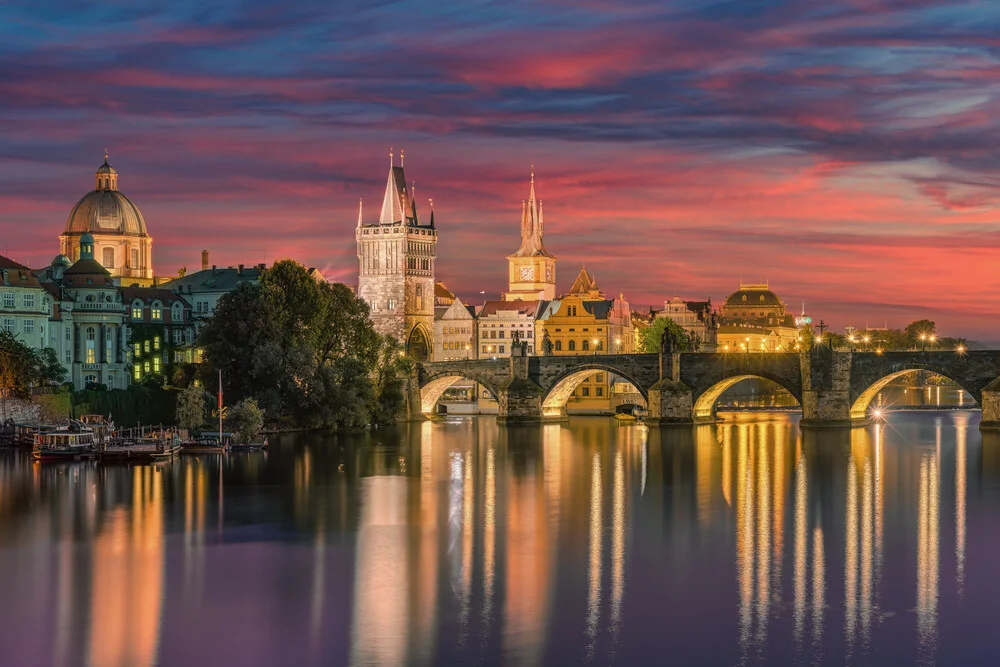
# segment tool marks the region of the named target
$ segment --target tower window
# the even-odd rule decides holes
[[[138,249],[131,249],[131,268],[139,268],[139,253]]]
[[[106,268],[114,268],[114,261],[115,257],[114,248],[107,247],[102,250],[102,259],[103,257],[102,265]]]
[[[576,350],[576,344],[575,340],[570,340],[568,343],[568,348],[571,352]]]

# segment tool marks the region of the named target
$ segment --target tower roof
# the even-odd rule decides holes
[[[390,151],[390,168],[378,222],[379,225],[394,225],[403,224],[411,226],[420,226],[413,186],[408,187],[402,163],[402,152],[401,156],[401,163],[398,167],[394,163],[394,155]],[[359,207],[359,227],[364,225],[361,219],[361,211]]]
[[[573,284],[568,293],[581,296],[591,296],[599,298],[603,298],[603,294],[598,287],[592,274],[587,270],[585,266],[582,266],[580,272]]]
[[[529,198],[522,202],[521,227],[521,244],[517,251],[509,257],[532,257],[541,256],[555,258],[545,248],[543,243],[544,225],[542,203],[536,199],[533,167],[530,178]]]

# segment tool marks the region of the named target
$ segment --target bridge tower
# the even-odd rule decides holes
[[[544,223],[541,201],[536,200],[534,177],[534,173],[532,168],[528,200],[522,202],[521,230],[521,244],[517,251],[508,257],[509,271],[508,289],[503,298],[508,301],[522,300],[527,301],[550,300],[555,298],[556,264],[557,258],[545,249],[543,240],[544,232]]]
[[[414,185],[407,185],[403,167],[403,154],[401,150],[400,166],[394,165],[394,155],[390,151],[390,168],[378,222],[366,223],[363,218],[363,208],[360,202],[356,230],[357,251],[359,263],[358,297],[368,303],[376,330],[394,337],[404,345],[408,354],[418,361],[429,360],[433,353],[435,268],[437,237],[433,208],[428,222],[423,225],[418,216]]]

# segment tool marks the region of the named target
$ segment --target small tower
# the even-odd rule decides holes
[[[429,225],[421,224],[411,185],[408,189],[403,167],[394,165],[394,154],[390,151],[390,168],[378,222],[365,223],[360,202],[356,230],[356,237],[359,265],[358,297],[368,303],[376,330],[383,334],[391,335],[404,344],[408,355],[418,360],[430,359],[433,351],[435,266],[437,235],[432,216]]]
[[[555,271],[557,259],[545,249],[543,241],[544,231],[544,222],[541,202],[536,200],[533,167],[530,179],[529,198],[522,202],[521,229],[521,244],[518,250],[508,257],[509,271],[509,286],[504,298],[509,301],[520,300],[549,300],[555,298]]]

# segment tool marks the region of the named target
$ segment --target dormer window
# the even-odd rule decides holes
[[[162,306],[161,302],[157,300],[158,301],[154,301],[151,307],[151,319],[154,321],[162,321]]]
[[[143,317],[143,304],[140,300],[136,300],[132,303],[131,316],[133,320],[141,320]]]

